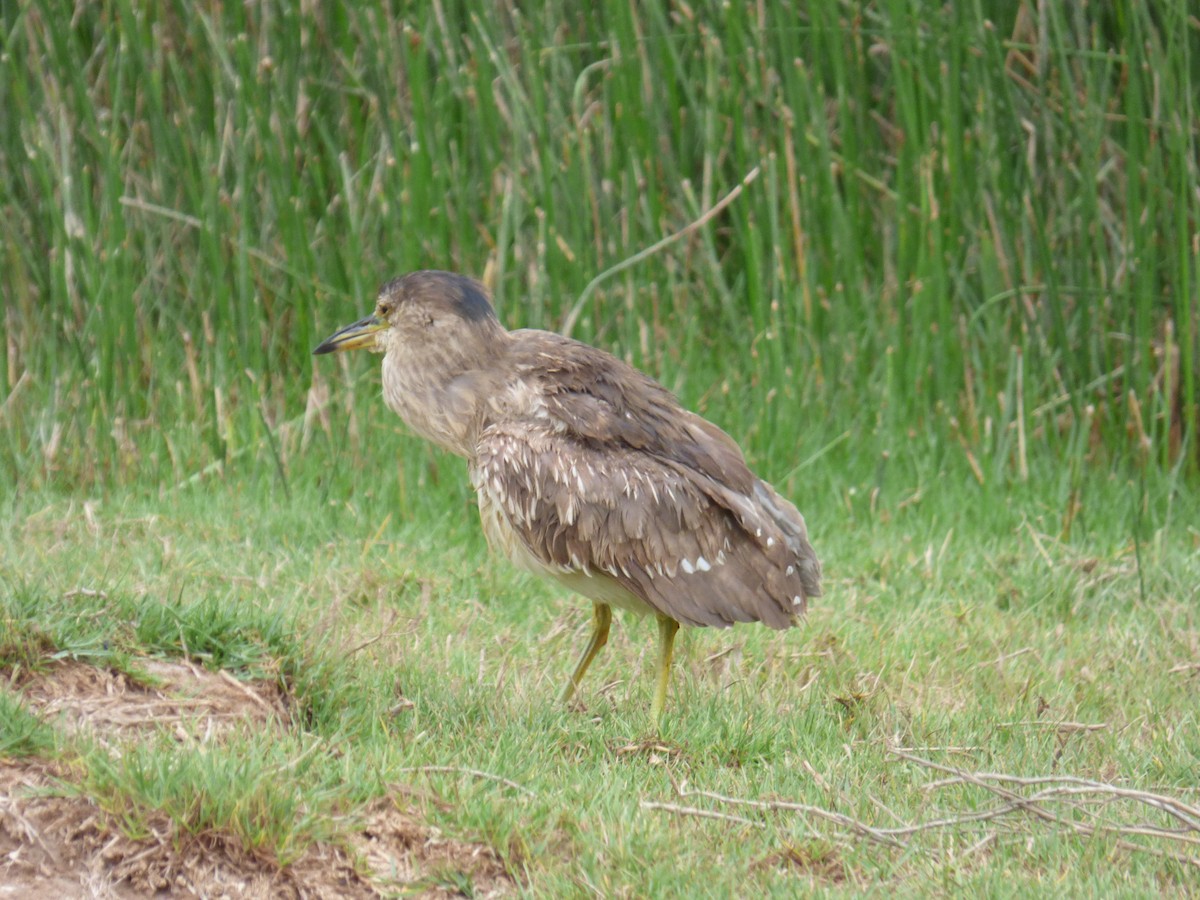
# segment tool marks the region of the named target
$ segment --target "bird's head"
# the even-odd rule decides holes
[[[393,279],[380,288],[373,314],[339,330],[314,349],[314,355],[354,349],[365,349],[376,352],[414,354],[428,348],[471,354],[481,352],[502,331],[484,288],[472,279],[452,273],[436,271],[419,271]]]

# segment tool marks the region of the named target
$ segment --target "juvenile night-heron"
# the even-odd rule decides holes
[[[540,329],[507,331],[498,320],[483,287],[468,277],[424,270],[396,278],[381,288],[373,314],[338,331],[313,351],[317,354],[360,348],[383,352],[383,400],[415,433],[466,459],[488,543],[518,566],[553,579],[590,599],[595,607],[592,635],[562,695],[569,701],[609,633],[612,606],[657,616],[659,636],[658,673],[651,713],[656,726],[665,704],[675,634],[680,624],[723,627],[753,620],[781,630],[797,623],[809,598],[820,595],[820,566],[798,509],[750,471],[737,444],[718,427],[682,407],[672,394],[650,378],[606,352]]]

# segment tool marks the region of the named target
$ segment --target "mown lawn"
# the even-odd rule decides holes
[[[829,509],[811,525],[827,562],[828,590],[799,631],[685,631],[662,733],[650,730],[648,711],[653,659],[653,624],[624,618],[573,709],[560,707],[556,695],[587,632],[587,607],[488,559],[465,508],[431,524],[368,521],[346,506],[262,501],[217,484],[163,502],[110,499],[86,508],[68,501],[27,498],[9,516],[2,558],[6,673],[51,672],[66,659],[132,673],[146,657],[183,658],[279,685],[287,715],[192,746],[173,737],[177,723],[122,736],[81,737],[45,718],[36,735],[6,738],[5,756],[31,755],[68,762],[86,796],[114,813],[113,827],[131,834],[163,813],[181,833],[231,833],[269,866],[294,863],[316,842],[348,845],[361,811],[381,797],[397,798],[443,832],[493,848],[517,888],[537,894],[756,893],[794,890],[1024,893],[1030,890],[1184,894],[1195,881],[1195,825],[1111,789],[1162,794],[1197,808],[1195,584],[1199,578],[1195,530],[1164,531],[1139,549],[1095,540],[1060,543],[1042,516],[1005,529],[957,525],[907,509],[888,521],[859,519],[852,529]],[[979,773],[1048,780],[971,782]],[[1081,791],[1071,777],[1101,782],[1109,793]],[[1000,790],[1042,796],[1028,808]],[[430,884],[471,876],[442,870]]]

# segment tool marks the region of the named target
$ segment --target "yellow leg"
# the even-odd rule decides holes
[[[594,603],[593,628],[591,638],[570,679],[562,695],[562,702],[567,702],[572,698],[580,682],[591,663],[600,650],[607,642],[612,616],[610,606],[606,604]]]
[[[651,715],[654,726],[657,731],[666,700],[670,671],[673,655],[673,645],[675,636],[680,624],[673,619],[660,614],[658,618],[659,636],[659,651],[658,674],[656,689],[651,709]]]

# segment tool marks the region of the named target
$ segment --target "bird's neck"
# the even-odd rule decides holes
[[[471,460],[474,456],[478,436],[485,423],[489,399],[502,385],[502,361],[508,335],[501,330],[499,338],[493,337],[486,346],[450,346],[442,342],[431,342],[424,346],[388,351],[383,364],[383,393],[386,404],[415,432],[446,450]]]

